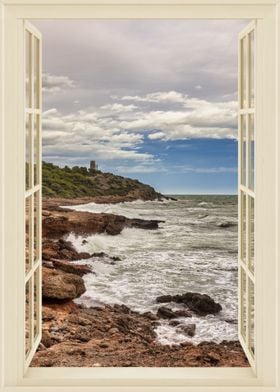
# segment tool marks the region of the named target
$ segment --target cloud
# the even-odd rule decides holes
[[[89,159],[93,157],[100,160],[120,160],[153,162],[154,158],[151,154],[137,151],[137,146],[143,142],[143,135],[135,132],[131,133],[125,131],[121,131],[117,128],[111,127],[112,119],[105,119],[97,113],[89,111],[80,111],[68,115],[64,115],[54,109],[43,112],[43,148],[44,158],[55,159],[64,157],[66,162],[70,158]]]
[[[67,76],[62,76],[52,75],[48,73],[43,73],[42,78],[42,91],[54,94],[52,93],[57,93],[66,89],[70,89],[76,87],[76,85],[73,80],[72,80]]]
[[[162,102],[173,103],[177,103],[184,102],[185,97],[182,93],[174,91],[170,91],[166,92],[157,92],[148,94],[144,96],[127,96],[121,97],[121,100],[129,100],[137,102],[148,102],[155,103]]]
[[[237,136],[237,101],[212,102],[202,99],[194,98],[176,91],[169,92],[157,92],[150,94],[139,96],[131,96],[117,97],[121,100],[130,100],[139,104],[137,111],[125,119],[119,118],[119,126],[125,129],[141,131],[150,131],[154,130],[158,131],[149,133],[148,138],[152,140],[160,139],[165,140],[171,140],[193,138],[209,138],[220,139],[224,138],[235,139]],[[149,107],[146,106],[141,108],[141,104],[149,102]],[[157,104],[157,110],[154,110],[153,104]],[[170,102],[166,109],[166,101]]]
[[[151,153],[143,151],[143,146],[145,142],[145,137],[154,142],[204,138],[217,139],[236,139],[237,103],[233,101],[219,102],[211,102],[204,99],[193,98],[186,94],[174,91],[162,91],[128,98],[134,103],[127,105],[122,104],[128,97],[114,97],[115,101],[99,107],[91,107],[66,114],[63,114],[54,108],[45,111],[43,117],[43,132],[44,156],[51,158],[64,156],[66,161],[70,158],[90,159],[94,157],[99,160],[120,161],[125,161],[129,171],[150,172],[161,169],[157,163],[157,157]],[[152,163],[154,167],[148,166]],[[134,162],[128,165],[127,162]]]
[[[112,103],[114,104],[109,104],[101,106],[100,110],[101,109],[108,112],[116,112],[118,113],[123,112],[130,112],[138,108],[137,107],[137,106],[130,104],[132,105],[124,105],[120,103]]]

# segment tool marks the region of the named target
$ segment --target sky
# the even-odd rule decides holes
[[[168,194],[236,194],[237,184],[237,35],[247,22],[240,20],[111,20],[60,21],[33,21],[43,34],[43,160],[63,166],[88,166],[91,159],[96,160],[101,170],[138,179],[155,187],[158,191]]]

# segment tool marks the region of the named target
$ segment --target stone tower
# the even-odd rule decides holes
[[[98,168],[98,167],[95,160],[91,160],[90,163],[90,169],[91,173],[92,171],[96,171]]]

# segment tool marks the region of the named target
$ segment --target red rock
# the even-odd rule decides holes
[[[61,260],[51,259],[52,263],[55,268],[63,271],[81,276],[82,276],[88,273],[92,273],[93,272],[91,268],[89,266],[85,265],[80,265],[69,262],[66,260]]]
[[[73,299],[78,297],[82,295],[86,291],[83,279],[76,275],[57,270],[42,267],[42,293],[43,299],[55,299],[60,300]]]

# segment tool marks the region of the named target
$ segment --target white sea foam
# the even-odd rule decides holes
[[[96,275],[89,274],[84,277],[87,291],[78,301],[86,306],[94,306],[101,303],[122,303],[139,312],[151,311],[155,313],[160,305],[156,303],[156,297],[165,294],[181,294],[188,291],[193,291],[208,294],[224,307],[220,315],[182,319],[183,323],[196,323],[196,335],[192,338],[187,337],[164,321],[156,329],[158,340],[163,344],[175,344],[184,341],[191,341],[196,344],[202,341],[212,341],[233,340],[237,339],[237,326],[235,322],[237,318],[237,227],[221,228],[217,226],[220,221],[237,222],[237,208],[235,200],[226,197],[216,198],[211,196],[207,198],[190,197],[174,202],[136,202],[107,205],[101,204],[91,204],[73,207],[72,209],[95,212],[105,212],[146,219],[161,219],[165,221],[158,230],[124,229],[120,235],[114,236],[103,234],[88,236],[86,244],[83,237],[76,237],[72,234],[68,237],[79,251],[96,252],[104,252],[112,256],[118,256],[122,259],[113,265],[109,259],[101,259],[91,262]],[[173,309],[179,308],[174,304],[166,304]],[[201,214],[207,215],[201,220]]]

